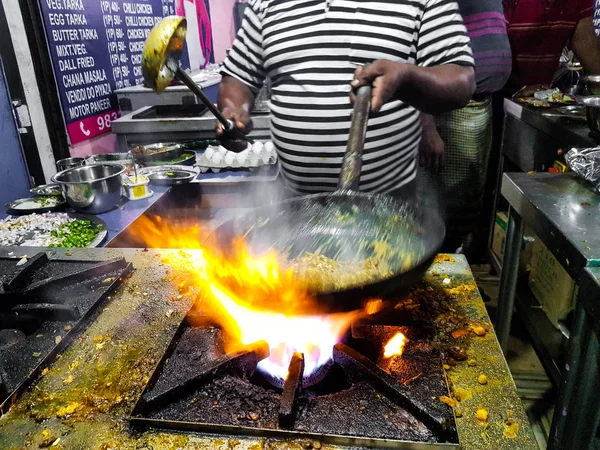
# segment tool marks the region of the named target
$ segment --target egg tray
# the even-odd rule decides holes
[[[211,149],[213,154],[218,153],[222,156],[215,161],[214,156],[208,157],[205,152],[198,154],[196,164],[202,174],[211,171],[218,174],[221,171],[231,171],[246,170],[254,171],[267,166],[271,166],[277,163],[277,155],[273,149],[269,150],[265,148],[258,151],[248,149],[240,153],[231,152],[216,146],[208,146],[207,151]]]

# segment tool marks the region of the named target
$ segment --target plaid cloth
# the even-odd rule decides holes
[[[477,230],[479,224],[486,181],[488,162],[492,144],[492,110],[491,97],[481,102],[472,101],[464,108],[446,113],[435,118],[438,132],[445,145],[444,162],[439,181],[441,198],[445,208],[447,233],[456,235],[465,236]]]

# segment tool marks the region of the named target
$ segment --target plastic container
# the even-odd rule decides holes
[[[148,186],[150,182],[149,178],[143,175],[138,175],[137,178],[135,176],[131,176],[125,177],[123,181],[124,195],[130,200],[139,200],[147,198],[153,195],[153,192]]]

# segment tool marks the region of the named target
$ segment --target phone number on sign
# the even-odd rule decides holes
[[[111,129],[111,122],[120,117],[120,112],[117,110],[112,110],[68,124],[67,129],[71,143],[71,144],[75,144],[110,131]]]

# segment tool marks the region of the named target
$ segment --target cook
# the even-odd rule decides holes
[[[360,186],[363,191],[393,193],[401,190],[415,179],[417,154],[421,132],[420,112],[437,114],[466,105],[474,91],[474,65],[467,33],[455,2],[444,0],[382,0],[378,1],[314,0],[279,1],[274,0],[252,0],[246,10],[245,19],[224,65],[218,104],[224,115],[235,122],[243,132],[248,133],[252,126],[250,115],[254,99],[268,76],[272,83],[271,98],[271,130],[281,163],[282,173],[287,188],[296,193],[331,191],[336,188],[343,156],[346,148],[351,120],[351,88],[373,83],[372,110],[368,125]]]

